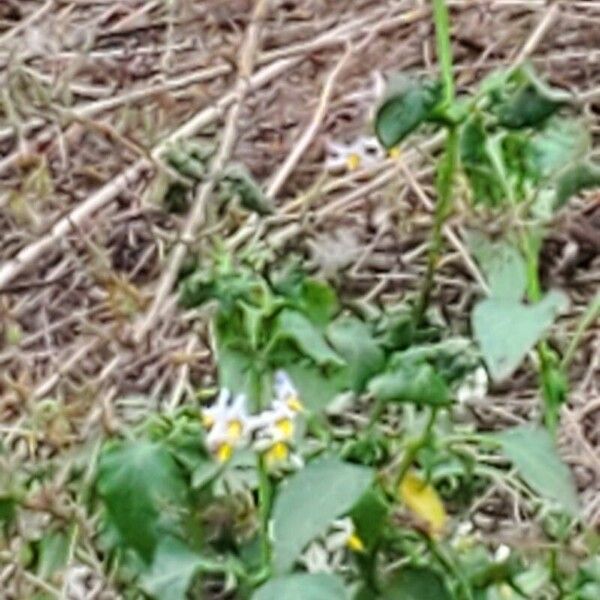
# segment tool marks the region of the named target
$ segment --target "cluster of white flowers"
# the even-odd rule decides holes
[[[228,390],[222,389],[213,406],[203,410],[202,414],[203,424],[208,432],[206,439],[208,448],[220,462],[225,462],[231,458],[235,449],[250,446],[263,455],[268,466],[272,467],[282,463],[290,458],[290,449],[292,445],[296,428],[296,418],[304,410],[295,387],[286,373],[279,370],[275,375],[274,384],[274,398],[270,406],[259,414],[251,415],[247,409],[247,398],[243,395],[232,396]]]

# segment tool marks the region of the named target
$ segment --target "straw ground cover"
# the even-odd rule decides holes
[[[600,95],[597,2],[266,2],[53,0],[1,6],[0,61],[3,76],[0,175],[1,426],[0,581],[6,598],[208,597],[408,598],[597,598],[600,581],[596,562],[600,465],[598,450],[598,247],[600,220],[593,152]],[[575,178],[560,179],[567,167],[577,168]],[[411,78],[391,87],[397,72]]]

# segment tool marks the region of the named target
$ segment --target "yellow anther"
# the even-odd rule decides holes
[[[242,434],[243,429],[241,421],[237,420],[233,420],[228,422],[227,427],[227,436],[231,441],[235,442],[239,440]]]
[[[266,451],[265,455],[265,459],[267,464],[272,465],[281,462],[288,458],[289,452],[288,446],[285,443],[280,441],[281,442],[277,442]]]
[[[365,552],[365,548],[364,544],[358,535],[352,534],[348,539],[346,543],[349,549],[354,552],[361,553]]]
[[[350,153],[346,159],[346,166],[349,171],[355,171],[360,167],[361,163],[361,159],[359,155],[355,153]]]
[[[292,411],[300,413],[300,412],[304,412],[304,407],[298,397],[294,395],[287,400],[287,405]]]
[[[202,424],[204,428],[209,430],[210,429],[214,426],[215,422],[215,421],[214,417],[210,414],[206,412],[203,412],[201,416]]]
[[[389,158],[396,159],[398,159],[401,155],[401,149],[397,146],[390,149],[389,148],[388,154]]]
[[[294,424],[292,420],[288,418],[282,418],[275,423],[275,427],[281,432],[285,439],[291,439],[293,435],[294,431]]]
[[[233,447],[227,443],[222,443],[218,448],[216,455],[218,462],[224,463],[230,460],[233,454]]]

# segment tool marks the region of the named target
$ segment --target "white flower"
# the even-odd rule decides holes
[[[209,450],[215,454],[219,461],[224,462],[231,458],[234,449],[247,443],[252,430],[252,421],[247,411],[245,395],[240,394],[234,398],[227,389],[222,389],[214,405],[202,411],[202,421],[208,432],[206,442]]]
[[[364,545],[362,541],[355,532],[354,524],[351,518],[336,519],[332,524],[332,533],[326,538],[325,545],[328,551],[332,552],[340,549],[347,548],[355,552],[364,552]]]
[[[489,381],[487,373],[484,367],[480,366],[474,371],[467,375],[457,390],[456,396],[459,403],[461,404],[465,404],[483,401],[487,394]]]
[[[347,144],[330,140],[326,141],[327,160],[326,158],[325,166],[328,171],[341,171],[345,170],[352,171],[356,170],[361,167],[366,168],[374,166],[381,162],[385,157],[385,152],[375,137],[362,136]]]

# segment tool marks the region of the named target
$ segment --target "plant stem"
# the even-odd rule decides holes
[[[413,463],[419,451],[428,444],[435,424],[438,411],[438,407],[433,407],[426,425],[420,437],[413,440],[407,444],[406,451],[398,469],[398,473],[395,479],[394,487],[392,494],[396,494],[399,486]]]
[[[459,140],[457,126],[453,124],[448,126],[448,134],[445,144],[444,156],[439,162],[436,182],[437,198],[434,219],[434,226],[430,243],[426,273],[417,303],[415,313],[417,325],[421,323],[428,305],[433,283],[434,275],[439,259],[443,243],[442,230],[451,208],[454,178],[458,163],[458,144]],[[436,32],[437,51],[443,85],[444,105],[446,109],[451,107],[455,99],[455,91],[451,43],[450,38],[450,24],[448,11],[445,0],[433,0],[433,9]]]
[[[544,404],[544,422],[547,428],[551,433],[555,433],[558,423],[560,404],[564,398],[561,393],[557,393],[555,381],[557,372],[564,376],[563,368],[558,365],[553,352],[545,341],[540,341],[536,348],[539,361],[539,376]],[[542,298],[542,291],[539,276],[539,244],[533,235],[525,231],[522,235],[522,243],[526,259],[527,273],[527,297],[532,302],[539,302]]]
[[[438,58],[442,76],[442,80],[444,88],[444,102],[448,106],[453,103],[455,94],[454,87],[454,80],[452,62],[452,54],[450,38],[450,24],[448,11],[445,0],[433,0],[433,8],[436,31],[436,38]]]
[[[258,463],[257,467],[259,480],[258,495],[258,504],[260,520],[261,548],[262,568],[269,568],[271,557],[271,550],[269,540],[269,535],[268,526],[270,514],[271,496],[271,484],[263,457],[259,455],[257,459]]]
[[[426,271],[415,312],[417,325],[421,323],[428,305],[434,281],[434,274],[439,261],[443,243],[443,227],[450,211],[452,204],[454,177],[458,162],[458,132],[456,126],[449,126],[446,141],[444,155],[439,164],[436,183],[437,195],[434,217],[434,224],[429,246],[429,250]]]

